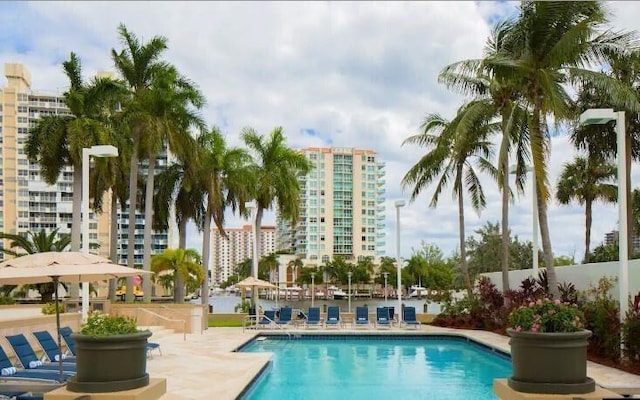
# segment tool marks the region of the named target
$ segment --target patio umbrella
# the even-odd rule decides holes
[[[241,288],[252,288],[252,293],[257,289],[262,288],[271,289],[276,288],[275,284],[250,276],[235,284],[236,287]],[[254,304],[254,307],[256,307],[256,316],[257,314],[257,308],[258,304]],[[256,294],[255,299],[259,298]]]
[[[31,284],[53,282],[55,290],[54,291],[58,348],[61,353],[60,319],[58,305],[59,305],[58,286],[59,282],[69,282],[73,283],[98,281],[116,278],[133,276],[149,272],[138,269],[125,267],[114,263],[107,259],[99,256],[77,252],[46,252],[27,255],[8,260],[0,263],[0,285]],[[62,354],[58,356],[60,379],[63,375],[62,362]]]

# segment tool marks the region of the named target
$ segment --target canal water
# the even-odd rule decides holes
[[[241,302],[241,297],[233,295],[223,295],[219,296],[211,296],[208,303],[213,306],[213,314],[226,314],[235,313],[235,306]],[[284,306],[288,306],[305,311],[311,306],[311,300],[279,300],[276,306],[276,300],[259,299],[259,303],[262,308],[266,310]],[[397,307],[397,299],[388,298],[387,302],[382,298],[352,298],[351,303],[351,311],[354,312],[357,306],[368,306],[370,310],[375,310],[376,307],[388,305]],[[403,299],[402,302],[405,306],[412,306],[416,308],[416,313],[425,313],[425,306],[428,314],[440,314],[441,307],[439,303],[430,302],[426,300],[412,299]],[[326,306],[339,306],[343,312],[348,312],[348,300],[330,300],[316,299],[313,305],[323,308]],[[200,299],[191,302],[199,303]]]

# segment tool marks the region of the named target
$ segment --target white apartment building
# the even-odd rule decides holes
[[[224,230],[228,238],[226,239],[221,235],[217,228],[212,229],[212,250],[211,254],[212,264],[212,281],[218,284],[226,280],[235,273],[236,266],[246,260],[252,258],[253,251],[252,242],[252,232],[251,225],[245,225],[240,228],[229,228]],[[273,226],[262,226],[260,230],[260,257],[274,253],[276,248],[275,245],[276,228]]]
[[[385,164],[378,159],[375,151],[335,147],[333,148],[309,148],[300,150],[313,165],[313,170],[306,176],[300,178],[301,192],[301,201],[299,217],[295,227],[277,215],[277,249],[288,251],[303,259],[305,263],[318,265],[329,261],[338,256],[355,261],[364,257],[378,258],[385,255],[385,170]]]

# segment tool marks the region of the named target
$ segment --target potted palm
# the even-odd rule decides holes
[[[109,315],[94,311],[88,318],[87,322],[82,327],[80,332],[72,335],[75,341],[76,355],[76,375],[68,380],[67,387],[68,391],[93,393],[100,392],[113,392],[138,388],[148,385],[149,377],[146,371],[147,340],[152,334],[149,330],[142,331],[138,330],[136,321],[130,317]]]
[[[584,323],[584,316],[575,304],[566,303],[545,298],[530,302],[512,311],[508,320],[510,328],[506,330],[510,337],[511,355],[513,366],[513,375],[508,381],[508,385],[516,391],[530,393],[557,394],[581,394],[595,391],[595,382],[586,375],[588,338],[591,336],[591,332],[582,328]]]

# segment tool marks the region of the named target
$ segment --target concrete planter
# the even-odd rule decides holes
[[[149,377],[146,371],[147,349],[147,340],[151,335],[150,330],[131,334],[100,337],[93,337],[76,333],[72,335],[76,345],[76,375],[68,380],[67,389],[73,392],[100,393],[113,392],[138,388],[149,385]]]
[[[595,382],[586,375],[588,338],[593,334],[589,330],[567,333],[551,333],[517,332],[511,328],[506,331],[510,337],[511,355],[513,366],[513,376],[508,379],[508,386],[519,392],[549,394],[583,394],[595,391]]]

